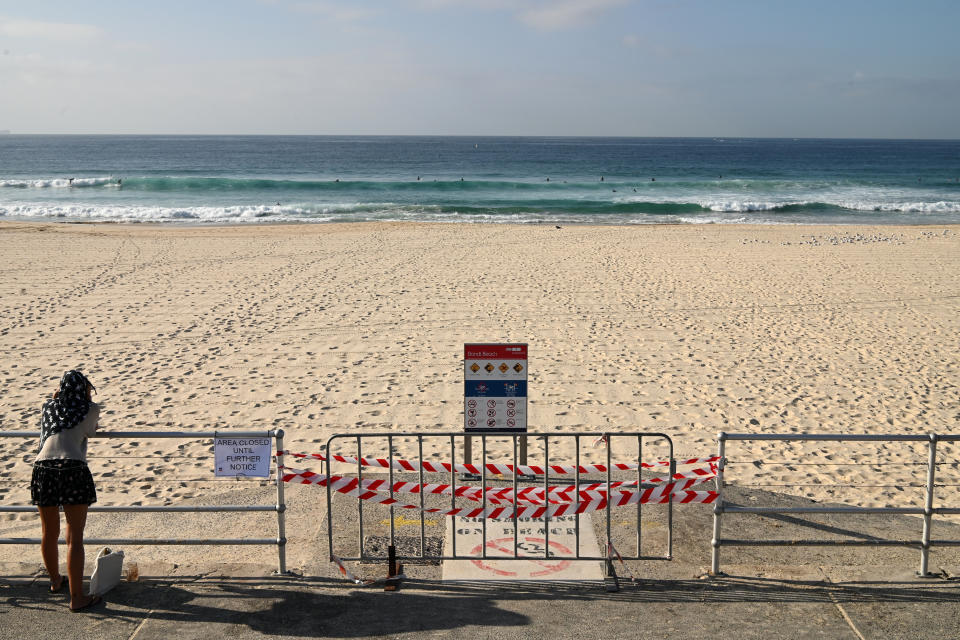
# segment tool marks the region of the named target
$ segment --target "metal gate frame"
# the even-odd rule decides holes
[[[336,440],[352,440],[356,442],[357,474],[358,482],[363,480],[363,465],[359,462],[363,454],[363,441],[375,438],[387,441],[390,497],[394,499],[394,438],[417,438],[418,460],[423,460],[423,438],[448,438],[450,445],[450,461],[457,461],[457,439],[480,438],[481,459],[477,466],[482,470],[481,479],[482,507],[487,508],[487,438],[512,439],[514,468],[518,463],[518,446],[521,438],[531,437],[544,439],[544,468],[550,467],[549,444],[551,439],[573,438],[576,450],[574,483],[578,491],[581,484],[580,463],[580,438],[604,438],[606,442],[606,475],[607,495],[610,495],[612,446],[615,439],[636,438],[638,446],[637,462],[642,462],[643,438],[654,438],[666,440],[669,451],[669,471],[671,478],[676,472],[673,441],[667,434],[656,432],[587,432],[551,434],[504,432],[478,433],[449,432],[427,433],[390,433],[335,434],[326,442],[326,453],[329,461],[335,453],[333,446]],[[398,560],[426,560],[437,561],[487,558],[487,535],[486,518],[482,524],[481,556],[457,554],[456,527],[452,528],[451,555],[426,555],[425,534],[424,494],[419,493],[420,538],[420,555],[395,555],[395,529],[394,506],[390,506],[390,543],[388,557],[372,556],[364,553],[363,500],[357,499],[358,556],[338,556],[341,561],[387,561],[390,565],[389,577],[394,575],[394,563]],[[545,512],[542,520],[545,532],[544,559],[604,561],[609,575],[614,575],[610,555],[588,556],[580,554],[580,514],[576,514],[575,538],[576,550],[573,556],[556,555],[549,550],[550,516]],[[673,505],[671,500],[667,505],[667,553],[663,556],[646,556],[641,554],[642,505],[637,503],[636,554],[619,556],[624,560],[671,560],[673,545]],[[332,500],[331,466],[328,461],[326,469],[328,547],[331,561],[334,557],[334,520]],[[532,560],[541,556],[518,555],[518,519],[514,516],[514,535],[513,556],[489,556],[497,560]],[[456,472],[451,465],[448,481],[452,487],[451,507],[456,508]],[[611,509],[608,501],[605,508],[606,514],[605,523],[608,544],[611,538]],[[637,473],[638,490],[658,486],[640,481],[642,469],[638,464]],[[542,480],[545,491],[549,491],[549,481],[557,476],[545,473]],[[417,464],[419,483],[424,484],[424,466]],[[518,473],[512,476],[514,496],[518,489]]]

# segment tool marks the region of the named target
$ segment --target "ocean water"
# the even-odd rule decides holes
[[[62,136],[0,135],[0,220],[94,221],[222,223],[393,221],[632,224],[665,223],[802,223],[939,224],[960,222],[960,141],[673,138],[555,138],[310,136]]]

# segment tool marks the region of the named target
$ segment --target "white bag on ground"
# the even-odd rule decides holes
[[[104,548],[97,554],[96,565],[90,580],[89,594],[103,595],[118,584],[121,580],[124,555],[123,551],[112,551],[108,548]]]

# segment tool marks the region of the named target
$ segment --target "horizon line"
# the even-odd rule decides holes
[[[343,137],[368,138],[467,138],[474,139],[525,138],[606,139],[689,139],[712,140],[839,140],[914,141],[936,141],[953,142],[960,141],[960,138],[914,137],[885,137],[863,136],[838,137],[832,136],[758,136],[736,135],[630,135],[508,134],[435,134],[335,133],[87,133],[17,132],[0,128],[0,136],[50,136],[157,137],[302,137],[328,138]]]

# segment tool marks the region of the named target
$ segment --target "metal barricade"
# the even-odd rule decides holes
[[[862,434],[760,434],[719,432],[718,437],[718,469],[716,477],[716,488],[719,495],[714,504],[711,574],[720,575],[720,548],[740,546],[896,546],[919,547],[921,554],[919,576],[928,577],[929,553],[931,546],[960,546],[960,540],[932,540],[932,518],[934,514],[949,515],[960,514],[960,508],[934,507],[935,473],[937,462],[937,442],[960,442],[960,435],[916,434],[892,434],[884,435]],[[724,472],[726,465],[726,441],[768,441],[801,442],[825,441],[842,442],[928,442],[927,469],[924,504],[916,507],[820,507],[745,507],[728,504],[723,501]],[[895,514],[923,516],[920,538],[913,540],[897,540],[877,538],[840,540],[830,539],[779,540],[759,539],[721,539],[721,516],[725,513],[760,514]]]
[[[372,553],[365,546],[365,516],[364,499],[356,499],[357,553],[336,553],[334,535],[337,521],[349,514],[338,515],[333,500],[333,467],[340,453],[350,453],[338,458],[356,459],[355,470],[356,478],[351,478],[352,486],[364,489],[364,457],[372,452],[379,466],[387,469],[390,501],[395,498],[395,469],[423,489],[428,481],[426,473],[431,473],[430,482],[441,481],[445,492],[439,499],[445,500],[449,493],[449,508],[456,511],[458,494],[466,487],[458,482],[455,462],[468,437],[480,440],[480,461],[475,467],[480,477],[479,496],[483,511],[488,508],[488,490],[501,488],[512,493],[514,501],[509,508],[514,510],[523,473],[504,472],[498,482],[489,470],[500,465],[501,472],[508,464],[513,471],[526,462],[517,452],[522,438],[535,438],[542,442],[542,462],[535,452],[528,452],[545,472],[535,481],[542,486],[545,505],[551,490],[550,480],[557,480],[559,474],[549,471],[557,462],[550,455],[551,441],[564,440],[573,441],[576,459],[563,462],[573,465],[573,492],[578,496],[584,483],[581,470],[595,467],[581,465],[581,443],[588,438],[604,439],[606,446],[603,480],[592,483],[604,488],[608,497],[615,477],[612,462],[614,443],[635,440],[636,470],[617,473],[639,491],[657,486],[641,481],[644,438],[662,440],[661,448],[667,453],[661,475],[669,470],[671,478],[676,472],[673,443],[669,435],[653,432],[607,433],[524,434],[509,432],[473,434],[456,433],[390,433],[336,434],[326,444],[327,535],[331,560],[370,562],[387,561],[392,575],[395,561],[429,561],[493,559],[498,560],[585,560],[605,562],[608,576],[614,575],[610,554],[592,555],[582,554],[580,549],[581,517],[578,512],[575,519],[575,551],[569,555],[560,555],[550,549],[550,517],[548,508],[536,522],[543,522],[544,542],[542,556],[522,553],[518,545],[518,518],[515,510],[509,518],[513,523],[513,546],[511,556],[487,556],[487,519],[482,517],[482,541],[480,555],[467,554],[457,543],[457,526],[450,527],[449,553],[431,553],[427,551],[425,527],[425,490],[409,502],[417,501],[419,519],[419,553],[396,553],[395,506],[389,505],[389,550],[387,555]],[[633,555],[618,554],[621,560],[671,560],[673,545],[673,505],[669,500],[666,504],[666,553],[662,555],[643,555],[642,550],[643,507],[638,501],[636,507],[636,546]],[[424,442],[443,443],[435,448],[434,459],[442,454],[448,462],[441,473],[424,458]],[[606,550],[611,548],[611,507],[605,501]],[[410,460],[404,460],[396,451],[398,441],[408,448]],[[386,444],[387,452],[373,450],[370,440],[378,440]],[[592,517],[585,519],[592,527]]]
[[[158,505],[90,506],[89,512],[105,512],[110,513],[127,512],[196,513],[225,512],[277,512],[277,536],[273,538],[86,538],[85,543],[95,545],[198,545],[268,545],[277,547],[279,573],[286,573],[286,555],[284,484],[281,473],[276,473],[276,505],[196,505],[188,506]],[[264,431],[208,431],[204,432],[102,431],[93,434],[92,439],[164,439],[203,440],[227,437],[244,438],[274,438],[278,463],[282,468],[283,429]],[[37,513],[37,507],[29,505],[0,505],[0,513]],[[36,440],[40,434],[36,432],[12,431],[0,431],[0,438],[27,438]],[[40,538],[0,538],[0,544],[23,544],[36,545],[40,543]]]

